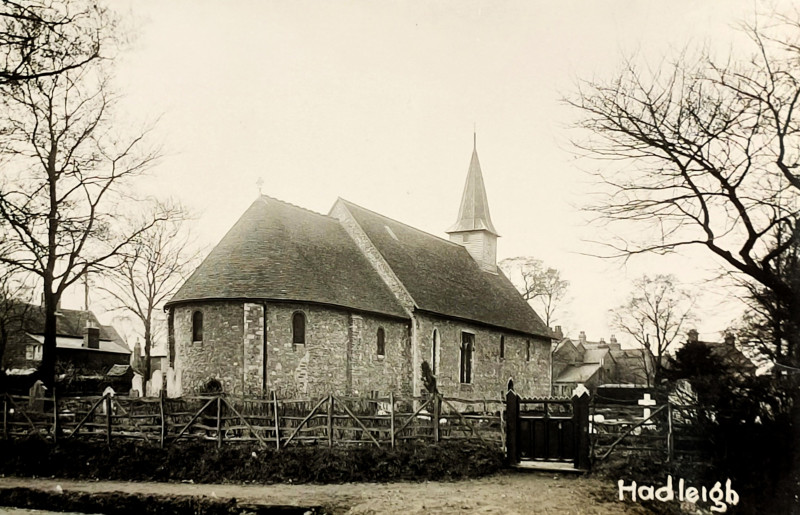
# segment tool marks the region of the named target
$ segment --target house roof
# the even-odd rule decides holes
[[[130,354],[130,350],[122,338],[113,326],[107,325],[102,325],[92,311],[67,309],[59,308],[56,313],[56,340],[57,348],[83,348],[88,351],[121,353]],[[22,327],[28,342],[42,344],[44,340],[45,315],[43,306],[20,303],[18,308],[24,310],[22,317]],[[87,325],[99,329],[99,349],[90,349],[83,347]]]
[[[568,366],[560,373],[555,382],[562,383],[585,383],[601,369],[600,363],[592,363],[588,364],[572,365]]]
[[[731,369],[749,374],[754,374],[757,368],[748,357],[732,343],[722,342],[710,342],[702,341],[701,343],[709,347],[712,353],[723,360]]]
[[[112,326],[103,326],[92,311],[67,309],[59,308],[56,313],[56,336],[83,338],[87,326],[99,328],[101,340],[114,341],[124,345],[123,340]],[[44,334],[45,315],[43,306],[25,304],[24,324],[26,332],[34,334]]]
[[[586,348],[583,359],[585,363],[600,363],[605,356],[609,354],[609,348]]]
[[[316,213],[267,196],[261,196],[246,211],[167,304],[198,300],[245,299],[283,300],[326,304],[399,317],[409,317],[337,219]]]
[[[446,232],[451,233],[478,230],[485,230],[497,236],[498,234],[492,223],[489,211],[488,202],[480,165],[476,149],[474,147],[473,151],[456,223]]]
[[[635,348],[631,349],[610,350],[611,355],[616,362],[617,377],[620,383],[646,384],[648,379],[648,373],[652,371],[654,365],[652,360],[646,352],[644,348]]]
[[[76,337],[56,336],[56,347],[60,349],[80,349],[89,352],[105,352],[125,354],[131,354],[131,351],[124,344],[109,340],[99,340],[98,344],[100,348],[96,349],[89,348],[84,346],[84,339]],[[41,345],[44,343],[44,335],[34,334],[29,333],[26,335]]]
[[[131,365],[115,364],[106,372],[106,376],[119,377],[124,376],[128,371],[132,369]]]
[[[482,270],[464,247],[381,215],[339,198],[411,296],[418,309],[438,314],[482,323],[523,333],[552,338],[552,334],[544,323],[501,271],[496,274]]]

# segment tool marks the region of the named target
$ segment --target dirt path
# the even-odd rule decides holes
[[[375,514],[392,513],[415,514],[475,513],[488,514],[589,514],[593,515],[630,514],[646,514],[651,513],[640,506],[616,501],[614,485],[590,478],[526,472],[499,474],[488,478],[454,482],[320,485],[241,485],[225,484],[203,485],[179,483],[137,483],[104,481],[90,482],[50,479],[0,478],[0,488],[27,487],[53,491],[59,485],[65,490],[81,491],[90,493],[116,491],[145,494],[215,496],[221,498],[232,498],[249,503],[308,506],[327,506],[342,514]]]

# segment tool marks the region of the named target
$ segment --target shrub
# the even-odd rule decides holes
[[[163,450],[146,442],[118,441],[108,447],[102,442],[63,441],[56,445],[33,439],[24,441],[0,441],[0,474],[26,476],[50,476],[78,479],[135,480],[164,481],[191,480],[200,483],[221,482],[292,483],[336,483],[360,481],[433,480],[450,480],[484,476],[498,471],[503,465],[503,455],[499,450],[475,443],[449,441],[437,443],[410,442],[398,448],[298,446],[280,450],[249,445],[231,445],[217,449],[212,442],[177,442]]]

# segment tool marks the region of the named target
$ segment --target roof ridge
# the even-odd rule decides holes
[[[269,200],[277,202],[306,212],[315,215],[329,219],[337,220],[329,215],[317,212],[302,206],[273,197],[265,194],[261,194],[259,198],[261,200],[269,199]]]
[[[415,227],[367,208],[355,203],[341,197],[337,199],[345,203],[364,210],[370,213],[393,222],[399,224],[412,230],[440,240],[444,242],[457,247],[464,248],[464,246],[444,238]]]

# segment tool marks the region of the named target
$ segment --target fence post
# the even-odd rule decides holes
[[[54,418],[53,425],[53,440],[56,444],[58,440],[59,429],[60,430],[58,422],[58,413],[57,390],[55,386],[53,388],[53,414]]]
[[[576,455],[574,465],[577,469],[587,470],[590,468],[589,455],[589,409],[590,393],[584,388],[580,390],[580,386],[572,396],[573,413],[573,417],[575,425],[575,431]]]
[[[221,414],[222,410],[222,400],[221,395],[218,395],[217,400],[217,418],[216,422],[217,436],[217,449],[221,448],[222,444],[222,418]]]
[[[328,400],[327,428],[328,430],[328,446],[332,448],[333,438],[333,411],[334,401],[333,396],[334,395],[330,394]]]
[[[506,450],[507,462],[511,465],[519,463],[518,448],[517,443],[518,439],[519,413],[519,398],[513,390],[509,390],[506,395]]]
[[[8,431],[7,427],[8,423],[8,402],[4,394],[3,403],[3,435],[4,439],[8,439]]]
[[[504,418],[504,411],[501,406],[499,410],[500,426],[499,430],[501,441],[501,448],[505,449],[506,443],[506,426],[507,422]]]
[[[390,414],[390,427],[391,447],[394,448],[395,446],[395,428],[394,405],[394,401],[393,392],[389,392]]]
[[[673,426],[673,421],[672,406],[668,401],[667,408],[668,425],[667,446],[667,453],[668,451],[667,461],[670,462],[673,460],[674,454]]]
[[[164,389],[162,389],[159,395],[159,402],[160,424],[160,448],[164,448],[166,430],[165,417]]]
[[[272,393],[275,424],[276,446],[276,450],[280,450],[281,445],[280,444],[280,436],[279,413],[278,408],[279,408],[277,396],[273,389]]]
[[[106,418],[106,433],[107,447],[111,445],[112,419],[112,400],[110,394],[106,394],[105,398]]]
[[[439,421],[441,409],[441,396],[437,394],[434,394],[433,419],[433,423],[434,441],[439,443],[440,439],[440,432]]]

